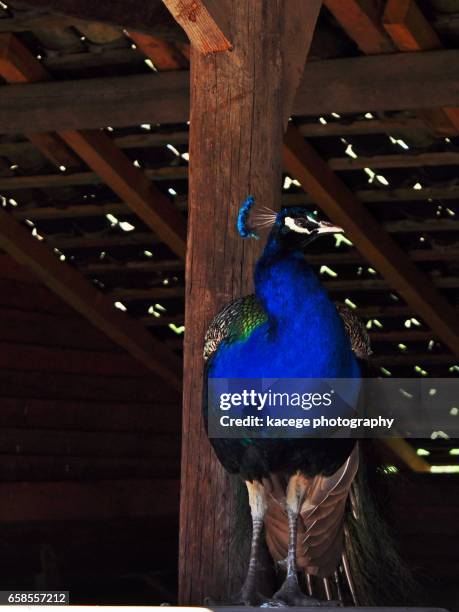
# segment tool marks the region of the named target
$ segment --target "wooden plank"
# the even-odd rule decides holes
[[[372,342],[427,342],[436,337],[434,335],[431,331],[421,331],[411,330],[405,329],[393,331],[374,331],[370,332],[370,337]]]
[[[416,52],[437,49],[441,49],[443,45],[436,32],[423,14],[415,0],[389,0],[386,5],[383,18],[383,25],[398,49],[402,51]],[[459,108],[432,108],[434,109],[421,115],[424,119],[435,127],[439,133],[454,134],[459,130]]]
[[[79,267],[80,271],[89,274],[116,274],[122,275],[125,273],[129,274],[142,273],[147,273],[149,274],[161,272],[175,272],[184,270],[184,264],[179,260],[158,260],[156,261],[129,261],[117,263],[91,263]]]
[[[71,521],[86,519],[104,520],[125,517],[163,517],[176,511],[178,502],[178,482],[174,479],[153,480],[149,479],[137,480],[113,480],[78,483],[69,482],[13,483],[0,483],[0,494],[3,502],[0,508],[0,523],[5,524],[33,522]]]
[[[154,74],[15,85],[2,89],[0,100],[0,132],[5,134],[56,130],[126,126],[147,123],[185,123],[189,115],[189,75],[187,71],[166,71]],[[295,99],[293,115],[315,115],[332,112],[345,113],[392,110],[411,110],[436,106],[455,106],[459,104],[458,77],[455,67],[459,61],[459,50],[449,50],[411,54],[397,54],[328,60],[311,62],[305,70]],[[333,85],[340,81],[340,89]],[[390,80],[392,88],[386,87]]]
[[[61,371],[65,373],[109,376],[144,377],[148,374],[148,370],[142,367],[127,354],[115,354],[99,351],[70,348],[35,346],[31,344],[19,344],[12,342],[0,341],[0,368],[12,370],[25,370],[54,372],[58,375]]]
[[[102,233],[94,235],[90,234],[75,237],[71,236],[47,236],[46,241],[50,246],[62,249],[85,249],[115,247],[127,247],[135,245],[153,246],[159,242],[151,233],[145,232],[135,232],[130,234],[122,233],[114,234]]]
[[[93,217],[104,216],[108,214],[118,215],[119,214],[124,215],[130,213],[130,209],[123,203],[110,203],[106,204],[66,204],[63,206],[43,206],[31,207],[27,206],[11,211],[11,214],[17,219],[55,219],[70,218]]]
[[[90,325],[85,319],[74,314],[65,316],[61,314],[52,314],[34,311],[25,311],[1,307],[0,312],[0,340],[10,342],[67,348],[101,351],[108,353],[118,353],[122,350],[97,329]],[[0,285],[3,291],[3,282]],[[36,300],[40,301],[38,294]],[[31,310],[34,306],[32,300]]]
[[[67,317],[75,317],[75,311],[63,301],[58,298],[44,286],[40,284],[35,285],[28,282],[27,283],[14,280],[2,279],[1,283],[0,300],[0,307],[3,309],[8,308],[27,313],[34,312],[41,313],[56,314]]]
[[[356,158],[346,157],[329,159],[327,163],[332,170],[346,171],[362,169],[366,167],[382,169],[385,168],[404,168],[430,166],[454,166],[459,165],[459,154],[454,152],[437,152],[435,153],[403,154],[362,156]]]
[[[0,386],[3,398],[12,398],[23,399],[32,398],[57,401],[85,401],[148,403],[153,411],[161,406],[177,403],[177,395],[172,396],[167,387],[153,383],[151,377],[143,379],[137,378],[93,376],[81,374],[74,374],[60,373],[59,375],[45,371],[35,372],[24,370],[0,370]]]
[[[146,177],[142,171],[133,166],[132,162],[120,151],[107,135],[99,131],[90,131],[78,132],[74,130],[64,130],[58,134],[96,173],[148,226],[152,228],[169,247],[181,257],[185,257],[186,243],[186,225],[184,220],[168,199]],[[2,49],[2,43],[0,39],[0,48],[4,62],[10,71],[15,70],[20,76],[20,80],[30,82],[46,80],[51,78],[46,70],[17,38],[10,36]]]
[[[35,455],[44,455],[54,457],[60,456],[101,457],[152,457],[165,459],[179,454],[179,441],[174,433],[157,433],[148,435],[142,432],[130,433],[121,432],[87,431],[82,432],[72,431],[33,429],[10,429],[3,426],[0,432],[0,454]]]
[[[424,367],[439,365],[453,366],[457,363],[456,355],[444,353],[425,353],[413,352],[405,354],[378,355],[372,358],[372,366],[384,366],[389,367],[394,366],[404,366],[409,367],[411,372],[414,373],[414,366],[417,365]]]
[[[47,80],[47,71],[19,41],[13,34],[0,34],[0,75],[9,83],[20,83]],[[46,133],[34,133],[29,136],[29,140],[55,165],[71,168],[77,168],[81,166],[80,158],[74,155],[56,134]]]
[[[185,293],[184,286],[174,286],[166,287],[162,286],[160,287],[156,287],[144,289],[117,289],[112,292],[111,296],[114,300],[117,299],[124,301],[137,300],[141,300],[145,299],[150,300],[161,300],[179,298],[183,298]]]
[[[13,429],[30,429],[91,431],[95,432],[102,431],[158,434],[163,433],[178,433],[180,429],[180,408],[179,403],[175,404],[166,403],[162,404],[162,409],[158,410],[149,403],[139,403],[115,401],[81,401],[77,402],[39,399],[29,397],[21,398],[9,398],[1,397],[0,402],[0,409],[2,417],[2,427]]]
[[[64,456],[60,458],[41,456],[20,456],[13,454],[11,455],[0,455],[0,478],[1,482],[22,481],[30,482],[43,481],[81,481],[110,479],[116,477],[116,480],[135,479],[139,478],[144,479],[179,478],[179,460],[172,457],[166,461],[155,461],[150,458],[116,457],[84,457]]]
[[[365,54],[378,54],[389,53],[395,50],[394,46],[381,25],[381,3],[374,0],[324,0],[324,4],[348,35]]]
[[[124,155],[119,149],[114,149],[113,142],[101,131],[79,131],[78,135],[91,134],[91,144],[100,146],[100,150],[94,148],[94,154],[91,161],[95,168],[97,167],[97,172],[83,172],[51,174],[41,174],[37,175],[0,177],[0,188],[8,192],[20,189],[47,188],[83,185],[95,185],[110,181],[110,186],[115,190],[120,190],[120,178],[115,183],[114,172],[115,168],[112,168],[110,175],[107,169],[98,164],[100,153],[102,149],[110,155],[108,162],[112,161],[123,169],[129,168],[129,175],[132,174],[130,168],[134,170],[134,177],[143,176],[143,181],[145,176],[155,180],[163,180],[167,181],[176,179],[183,180],[187,178],[188,170],[187,166],[177,167],[165,167],[147,170],[143,172],[137,169]],[[170,200],[161,193],[158,197],[167,202],[168,208],[174,210]],[[157,191],[153,185],[152,194],[157,195]],[[126,169],[122,179],[127,175]],[[121,155],[112,152],[117,150]],[[184,223],[179,218],[178,223]],[[101,175],[105,171],[104,177]]]
[[[123,313],[115,310],[111,302],[89,283],[74,269],[67,264],[60,262],[52,251],[45,245],[34,239],[29,232],[10,216],[7,212],[0,210],[0,246],[20,263],[30,268],[41,279],[43,283],[84,316],[107,335],[158,376],[176,388],[179,388],[179,365],[177,359],[164,345],[157,341],[143,328]]]
[[[427,323],[432,329],[455,354],[459,354],[459,334],[458,321],[455,310],[434,287],[429,279],[410,261],[402,250],[380,226],[377,222],[297,131],[294,127],[290,125],[285,139],[284,154],[284,166],[301,182],[302,186],[331,219],[346,230],[350,238],[365,257],[387,280],[390,284]]]
[[[185,0],[162,0],[176,21],[180,24],[187,34],[191,42],[199,52],[206,54],[232,50],[232,45],[223,31],[227,28],[226,17],[223,10],[221,10],[217,2],[210,0],[193,0],[192,2]]]
[[[256,2],[240,0],[230,4],[232,52],[201,55],[192,45],[191,66],[190,172],[189,195],[189,247],[187,255],[186,319],[183,426],[179,588],[180,604],[201,603],[208,593],[220,598],[231,596],[240,587],[243,570],[230,543],[234,532],[234,494],[231,482],[212,452],[203,427],[201,413],[203,369],[202,338],[210,319],[225,302],[250,290],[251,280],[258,244],[241,240],[234,229],[239,205],[250,193],[267,206],[276,208],[281,175],[281,147],[284,124],[290,113],[287,102],[295,93],[282,88],[283,83],[294,83],[293,75],[285,79],[287,50],[289,58],[289,71],[293,71],[293,58],[304,59],[316,20],[302,21],[297,18],[302,2]],[[281,34],[294,19],[303,30],[302,43],[287,49]],[[202,219],[213,218],[212,232],[202,233]],[[209,506],[217,512],[209,517]],[[219,507],[225,507],[225,513],[218,512]],[[298,63],[295,74],[303,67]]]

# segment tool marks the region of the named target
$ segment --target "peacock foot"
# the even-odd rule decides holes
[[[282,606],[315,607],[333,607],[342,605],[341,602],[335,601],[322,601],[304,594],[299,585],[296,575],[291,575],[286,577],[286,578],[280,589],[274,594],[272,602],[266,602],[266,605],[273,605]]]

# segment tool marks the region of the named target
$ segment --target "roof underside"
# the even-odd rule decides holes
[[[184,330],[184,265],[182,260],[159,238],[103,180],[77,156],[70,155],[70,164],[53,162],[23,134],[0,135],[0,193],[3,207],[28,228],[34,237],[47,243],[61,260],[71,264],[121,309],[125,309],[155,336],[180,356]],[[292,119],[300,131],[419,268],[429,275],[438,291],[457,308],[459,283],[458,184],[459,138],[452,129],[439,128],[423,114],[407,111],[377,112],[370,107],[364,113],[329,113],[319,116],[296,116]],[[308,257],[335,300],[348,303],[365,321],[373,343],[375,365],[384,376],[458,376],[459,362],[421,319],[387,283],[346,237],[330,237],[310,246]],[[147,74],[158,68],[121,28],[27,9],[14,2],[0,12],[0,32],[11,33],[37,58],[55,81]],[[138,169],[142,169],[185,219],[187,207],[188,123],[128,125],[123,128],[104,127],[104,132]],[[362,55],[360,50],[327,10],[323,9],[308,61]],[[459,2],[434,0],[419,4],[445,48],[458,48]],[[184,70],[187,66],[186,38],[174,21],[163,16],[158,25],[158,39],[173,47]],[[314,211],[316,206],[291,175],[283,175],[282,204],[309,204]],[[446,448],[434,463],[449,461]],[[428,446],[434,453],[439,442]]]

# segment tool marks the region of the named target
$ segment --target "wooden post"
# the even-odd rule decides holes
[[[212,317],[226,302],[251,290],[253,264],[261,246],[254,240],[243,241],[236,233],[237,212],[243,200],[251,193],[259,205],[277,208],[280,200],[282,138],[292,102],[303,68],[320,5],[320,1],[284,0],[234,0],[227,5],[227,29],[233,50],[204,55],[192,42],[191,65],[191,109],[188,248],[186,270],[186,316],[180,537],[179,600],[181,604],[202,604],[206,596],[226,600],[241,586],[241,574],[246,570],[245,563],[230,546],[235,530],[236,510],[231,481],[217,462],[206,436],[201,417],[203,365],[202,353],[204,332]]]

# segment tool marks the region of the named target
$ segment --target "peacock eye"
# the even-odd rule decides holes
[[[306,219],[299,217],[297,218],[295,218],[294,222],[296,226],[303,228],[307,227],[308,223]]]

